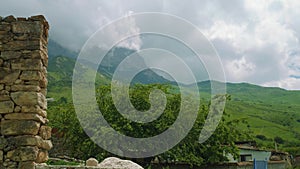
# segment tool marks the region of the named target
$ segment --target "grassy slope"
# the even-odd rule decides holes
[[[226,111],[232,115],[231,119],[232,118],[244,118],[249,124],[251,129],[254,133],[254,135],[262,135],[266,136],[269,140],[265,141],[257,139],[257,141],[265,146],[270,146],[274,145],[273,140],[276,136],[283,138],[286,142],[280,147],[300,146],[300,106],[299,102],[300,98],[300,91],[289,91],[278,88],[269,88],[248,84],[243,83],[239,84],[228,84],[227,87],[228,88],[227,92],[232,95],[232,100],[226,104]]]
[[[75,64],[75,60],[68,57],[62,56],[58,56],[50,58],[48,68],[48,79],[49,83],[48,86],[48,93],[47,97],[52,98],[56,100],[58,100],[63,97],[70,101],[72,100],[72,83],[73,69]],[[97,72],[96,76],[96,80],[97,84],[107,84],[109,83],[109,79],[105,76]],[[93,70],[88,68],[82,67],[80,68],[86,72],[85,74],[82,78],[83,82],[86,79],[91,79],[92,73],[93,75]]]

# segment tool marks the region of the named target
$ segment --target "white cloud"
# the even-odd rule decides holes
[[[112,1],[92,0],[88,1],[74,0],[62,0],[58,2],[50,0],[38,1],[40,0],[30,0],[22,4],[15,0],[2,0],[0,8],[0,15],[4,16],[11,14],[19,16],[28,16],[36,14],[44,14],[50,23],[51,27],[51,37],[63,45],[76,50],[80,49],[86,40],[98,29],[116,19],[134,12],[166,12],[186,19],[194,24],[212,41],[219,53],[223,62],[228,81],[235,82],[244,81],[257,84],[284,87],[288,89],[300,88],[298,80],[290,76],[299,76],[300,72],[300,51],[300,45],[299,41],[300,37],[300,1],[296,0],[291,0],[287,1],[281,0],[247,0],[243,1],[237,0],[233,0],[229,3],[222,0],[205,0],[201,1],[193,0],[186,2],[179,0],[155,0],[151,1],[141,0],[134,0],[124,1],[120,0]],[[141,43],[140,39],[132,39],[119,45],[128,47],[138,49]],[[123,25],[129,28],[129,32],[134,33],[140,32],[133,21],[129,21]],[[121,31],[116,28],[112,32],[111,36],[118,37]]]
[[[228,78],[235,80],[244,81],[251,75],[253,75],[255,71],[256,66],[252,63],[246,60],[245,57],[240,58],[242,59],[236,59],[225,64],[226,66],[227,74],[229,75]]]
[[[292,78],[287,78],[279,80],[280,81],[275,81],[267,82],[261,85],[266,86],[274,86],[287,89],[292,90],[300,90],[300,79],[294,78],[290,77]]]

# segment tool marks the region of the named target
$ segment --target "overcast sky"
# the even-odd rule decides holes
[[[183,18],[196,25],[213,44],[216,48],[221,58],[225,71],[227,81],[232,82],[247,82],[260,85],[281,87],[287,89],[295,89],[300,90],[300,45],[299,41],[300,35],[300,1],[296,0],[281,1],[279,0],[231,0],[227,1],[219,0],[184,1],[180,0],[153,0],[149,1],[143,0],[121,0],[117,1],[109,0],[91,0],[87,1],[81,0],[62,0],[58,1],[48,0],[29,0],[25,1],[13,0],[1,0],[0,11],[0,15],[4,16],[12,14],[16,16],[29,16],[37,14],[43,14],[49,22],[51,27],[50,35],[52,39],[64,46],[78,51],[89,37],[98,29],[116,19],[129,14],[143,12],[163,12],[175,15]]]

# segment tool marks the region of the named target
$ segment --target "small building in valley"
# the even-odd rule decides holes
[[[264,161],[269,161],[270,158],[272,153],[270,152],[272,151],[262,150],[258,148],[257,149],[256,142],[254,141],[246,141],[242,142],[236,142],[236,146],[238,147],[239,151],[239,158],[235,160],[231,154],[226,155],[229,161],[229,163],[246,162],[253,161],[255,158],[255,160]]]

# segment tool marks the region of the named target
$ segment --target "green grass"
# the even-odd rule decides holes
[[[55,160],[56,161],[52,160],[49,160],[45,163],[48,165],[64,165],[75,166],[80,165],[80,163],[71,161],[70,163],[70,161],[58,160],[59,161]]]

